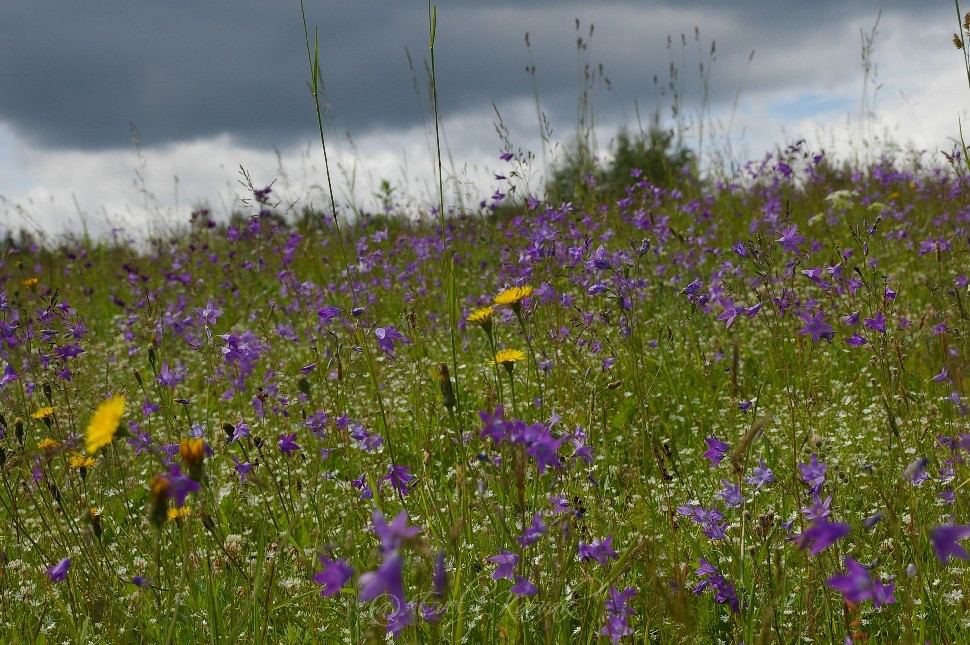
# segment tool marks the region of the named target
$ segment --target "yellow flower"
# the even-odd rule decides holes
[[[510,368],[514,363],[524,361],[526,357],[525,353],[519,350],[513,349],[502,349],[496,355],[494,361],[496,365],[503,365]]]
[[[96,410],[89,423],[86,432],[86,451],[92,455],[105,446],[111,443],[113,437],[116,432],[122,416],[125,410],[125,395],[116,395],[101,403]]]
[[[466,321],[473,323],[478,323],[484,326],[486,323],[490,322],[494,313],[494,308],[491,306],[487,306],[482,308],[477,309],[469,314]]]
[[[532,294],[533,290],[531,286],[524,286],[520,287],[513,287],[505,289],[498,293],[494,300],[495,304],[500,305],[516,305],[524,299]]]
[[[51,416],[54,412],[54,408],[49,406],[47,407],[43,407],[34,412],[31,416],[33,419],[42,420],[47,418]]]
[[[179,452],[181,457],[189,466],[195,466],[201,463],[205,456],[205,443],[203,439],[199,438],[184,438],[180,441]]]
[[[23,287],[28,288],[32,288],[36,286],[39,282],[39,277],[30,277],[22,280],[21,283]]]
[[[60,445],[60,441],[49,437],[44,437],[37,445],[38,449],[45,451],[49,451],[52,450]]]
[[[179,508],[172,507],[167,510],[167,518],[169,522],[185,519],[191,516],[192,512],[191,508],[187,506],[183,506]]]
[[[154,502],[158,503],[167,500],[170,488],[170,481],[167,476],[158,474],[154,476],[150,483],[150,493]]]
[[[74,469],[89,468],[94,466],[96,462],[95,459],[90,456],[79,453],[72,453],[69,457],[68,464],[70,468]]]

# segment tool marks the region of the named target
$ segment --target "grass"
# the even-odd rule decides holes
[[[966,522],[966,464],[958,442],[967,429],[966,181],[942,173],[902,171],[888,162],[855,174],[855,194],[833,190],[851,180],[822,159],[766,163],[747,186],[704,187],[688,195],[633,181],[623,201],[584,209],[544,205],[499,217],[454,217],[441,226],[395,220],[346,226],[344,244],[355,253],[352,273],[336,260],[337,230],[323,225],[301,230],[269,216],[269,199],[242,229],[197,224],[141,253],[96,242],[65,243],[50,249],[9,246],[5,255],[4,359],[15,374],[3,386],[2,508],[6,525],[0,615],[13,640],[302,642],[383,639],[389,600],[358,601],[360,576],[389,559],[372,527],[375,511],[390,519],[403,511],[421,533],[392,546],[403,558],[404,596],[444,608],[439,623],[417,620],[399,633],[403,641],[598,642],[609,588],[634,588],[628,623],[633,641],[791,642],[803,635],[828,643],[855,630],[879,641],[959,642],[967,580],[962,562],[939,562],[928,534],[937,526]],[[813,497],[799,467],[814,456],[828,467],[819,495],[831,498],[831,520],[849,524],[848,535],[813,557],[791,538],[812,525],[801,511]],[[457,333],[459,365],[448,371],[451,354],[441,245],[451,250],[462,321],[509,284],[535,289],[517,305],[495,306],[490,335],[467,321]],[[70,468],[96,405],[115,392],[129,402],[120,434],[84,469]],[[846,555],[871,566],[873,575],[895,584],[893,604],[847,603],[825,581],[842,570]],[[174,508],[174,499],[152,499],[149,482],[176,464],[199,481],[184,517],[153,523],[153,507]],[[738,594],[738,613],[706,592],[692,594],[701,557],[714,564]],[[313,581],[321,555],[347,562],[356,572],[339,593],[324,598]],[[489,559],[506,550],[520,557],[514,573],[536,585],[536,595],[517,597]],[[678,508],[693,504],[721,509],[725,537],[713,541]],[[505,409],[506,429],[518,442],[482,438],[479,412],[492,413],[501,400]],[[578,548],[610,536],[617,556],[583,561]],[[831,342],[799,333],[817,310],[834,329]],[[192,433],[209,447],[198,467],[177,451]],[[731,446],[715,468],[702,455],[711,436]],[[744,504],[734,509],[718,499],[724,480],[739,486]],[[526,360],[499,367],[489,361],[500,348],[522,349]],[[546,531],[527,547],[516,541],[538,512]],[[436,594],[432,581],[437,554],[443,552],[448,588]],[[762,459],[776,481],[760,488],[746,482]],[[416,477],[396,491],[384,478],[394,464]],[[72,560],[65,581],[52,583],[45,570],[65,557]],[[789,251],[776,241],[791,223],[805,239]],[[405,337],[387,352],[377,342],[392,327]],[[762,309],[725,324],[733,305]],[[294,433],[299,450],[281,453],[280,437]],[[366,434],[381,435],[382,447],[364,450]],[[883,313],[886,333],[864,326]],[[855,333],[869,341],[856,348],[845,341]],[[883,520],[867,529],[862,521],[877,512]],[[912,476],[926,457],[928,479]],[[524,426],[548,439],[523,439]],[[242,482],[235,463],[253,466]],[[855,328],[840,320],[860,311]],[[245,423],[249,436],[230,440]]]
[[[309,211],[295,221],[278,213],[271,188],[253,189],[252,212],[221,225],[199,210],[186,228],[135,247],[86,238],[41,245],[7,239],[0,268],[0,403],[0,624],[8,642],[372,642],[395,637],[402,642],[843,642],[960,643],[967,627],[968,577],[960,540],[970,536],[968,254],[970,179],[941,167],[906,167],[888,157],[865,167],[840,166],[796,144],[721,182],[698,180],[660,188],[633,171],[624,186],[584,184],[580,203],[516,202],[446,218],[440,162],[438,216],[411,222],[392,213],[349,221]],[[101,436],[115,427],[98,406],[120,394],[127,400],[121,424],[107,446],[86,451],[92,417]],[[307,53],[314,89],[321,69],[307,29]],[[434,44],[435,9],[429,5],[430,46]]]

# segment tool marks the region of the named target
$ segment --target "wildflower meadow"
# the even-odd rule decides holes
[[[293,213],[276,200],[271,177],[251,191],[248,211],[225,223],[199,207],[180,229],[135,243],[68,235],[52,243],[8,235],[0,263],[0,641],[16,643],[608,643],[968,643],[970,588],[970,177],[960,149],[945,163],[912,163],[891,155],[852,165],[796,142],[715,181],[681,167],[671,182],[632,166],[610,190],[592,173],[570,201],[525,194],[519,182],[527,156],[511,147],[494,152],[500,189],[476,208],[434,203],[417,219],[386,212],[348,217],[336,207]],[[307,38],[312,79],[320,71]]]

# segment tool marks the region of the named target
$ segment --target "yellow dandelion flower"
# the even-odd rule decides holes
[[[34,412],[31,416],[34,419],[41,420],[45,419],[49,417],[53,414],[55,410],[53,407],[48,406],[40,408]]]
[[[514,363],[524,361],[526,357],[525,353],[520,350],[512,349],[503,349],[497,353],[494,359],[495,364],[499,365],[503,365],[510,368]]]
[[[57,440],[50,437],[46,437],[37,443],[37,448],[44,451],[48,451],[52,450],[60,445],[60,441]]]
[[[155,475],[150,483],[150,494],[153,500],[157,503],[164,501],[167,499],[170,489],[170,481],[166,475]]]
[[[181,457],[189,466],[195,466],[199,464],[204,460],[205,454],[205,443],[203,439],[199,438],[184,438],[180,441],[179,452]]]
[[[192,512],[191,508],[188,506],[183,506],[179,508],[172,507],[167,510],[167,518],[169,522],[185,519],[191,516]]]
[[[517,305],[525,298],[529,296],[533,293],[533,288],[529,286],[507,288],[503,290],[496,295],[494,301],[498,305]]]
[[[89,423],[86,432],[86,451],[92,455],[105,446],[111,443],[125,410],[125,395],[116,395],[101,403],[96,410]]]
[[[482,308],[477,309],[469,314],[466,320],[472,323],[478,323],[483,325],[491,321],[494,311],[494,306],[487,306]]]
[[[39,282],[39,277],[30,277],[22,280],[21,285],[26,288],[32,288],[36,286]]]
[[[90,456],[79,453],[73,453],[69,456],[68,465],[71,469],[92,468],[96,463],[95,459]]]

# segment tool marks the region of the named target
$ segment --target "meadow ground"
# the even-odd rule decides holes
[[[940,169],[902,169],[888,160],[852,171],[796,148],[749,166],[735,183],[690,183],[665,191],[633,174],[622,198],[584,206],[535,202],[415,223],[380,215],[341,226],[319,213],[289,223],[275,212],[271,190],[255,191],[252,214],[228,227],[197,211],[186,230],[136,248],[104,241],[64,240],[53,246],[8,240],[2,257],[0,419],[0,629],[6,642],[357,642],[395,637],[401,642],[843,642],[966,642],[968,581],[963,540],[970,535],[968,391],[970,343],[970,180]]]

